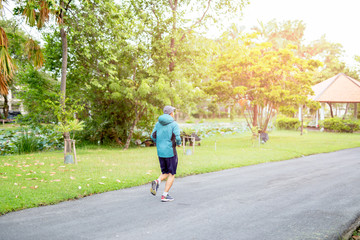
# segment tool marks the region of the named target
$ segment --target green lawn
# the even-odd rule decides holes
[[[44,205],[53,204],[70,199],[74,199],[93,194],[145,184],[158,177],[160,172],[155,148],[136,148],[128,150],[91,147],[77,150],[78,164],[63,165],[63,153],[59,151],[24,155],[0,157],[0,214],[21,209]],[[195,153],[191,155],[184,155],[182,148],[178,148],[179,155],[178,176],[184,176],[267,162],[284,160],[317,153],[334,151],[347,148],[360,147],[360,133],[349,134],[310,132],[302,136],[296,131],[277,131],[269,134],[270,138],[269,142],[261,145],[257,142],[252,142],[250,134],[216,136],[203,140],[200,147],[195,147]]]

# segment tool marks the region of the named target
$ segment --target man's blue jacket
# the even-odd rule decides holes
[[[169,114],[164,114],[159,117],[157,122],[152,132],[151,136],[152,140],[156,143],[157,149],[157,153],[159,157],[166,158],[172,157],[177,154],[176,151],[176,145],[181,145],[180,129],[177,123]]]

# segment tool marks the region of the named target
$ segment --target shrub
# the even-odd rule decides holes
[[[320,122],[320,126],[324,127],[324,129],[325,129],[337,132],[345,132],[352,133],[352,132],[360,130],[360,125],[359,121],[348,120],[344,120],[339,118],[329,118],[331,119],[326,119]]]
[[[30,132],[23,132],[25,133],[20,133],[19,137],[15,140],[14,144],[16,147],[16,148],[15,152],[19,154],[29,153],[34,152],[39,150],[40,140],[38,137],[36,137],[34,133]]]
[[[280,129],[285,129],[289,130],[298,129],[300,125],[300,121],[296,118],[281,117],[276,120],[276,127]]]
[[[0,130],[0,155],[22,154],[37,151],[49,150],[54,149],[59,149],[63,148],[63,138],[61,134],[54,130],[52,126],[42,126],[41,128],[37,127],[27,128],[20,130]]]
[[[288,117],[292,117],[290,118],[294,117],[295,114],[297,110],[294,107],[290,106],[280,106],[279,110],[280,112],[281,113],[286,116]]]

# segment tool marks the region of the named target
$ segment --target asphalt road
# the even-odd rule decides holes
[[[284,240],[331,239],[338,240],[342,233],[360,217],[360,147],[341,151],[304,157],[287,161],[263,164],[176,179],[170,195],[175,198],[175,202],[161,203],[159,195],[155,197],[149,193],[150,184],[143,186],[96,195],[75,201],[64,202],[56,205],[24,210],[8,214],[0,217],[0,240],[20,239],[24,240],[77,239],[157,239],[186,240],[191,239]],[[163,191],[164,183],[159,190]]]

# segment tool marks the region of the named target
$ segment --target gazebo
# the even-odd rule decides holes
[[[314,94],[311,98],[312,100],[317,101],[321,103],[320,116],[320,120],[324,120],[325,114],[325,103],[328,103],[332,112],[331,105],[333,103],[339,103],[354,104],[354,116],[356,119],[358,110],[357,107],[357,103],[360,103],[360,82],[348,76],[343,73],[340,73],[335,76],[317,84],[312,87]],[[317,110],[316,115],[316,126],[318,126],[319,113]]]

